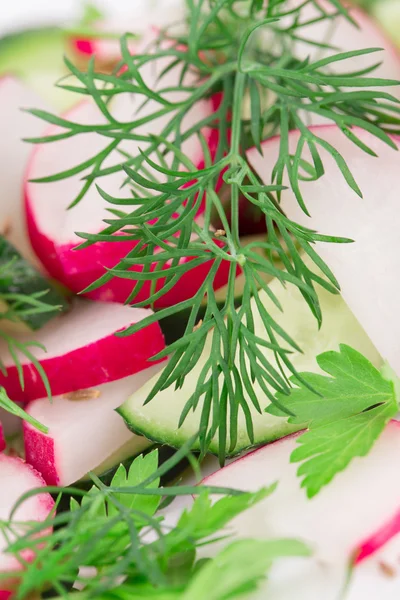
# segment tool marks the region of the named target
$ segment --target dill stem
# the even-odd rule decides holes
[[[240,155],[240,147],[242,120],[242,105],[245,88],[246,74],[238,72],[235,78],[232,121],[231,156],[231,165],[238,164]],[[239,184],[236,182],[232,182],[231,197],[231,230],[234,243],[240,249],[239,230]]]

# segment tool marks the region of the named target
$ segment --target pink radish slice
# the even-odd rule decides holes
[[[305,59],[309,55],[313,61],[342,51],[350,51],[371,48],[382,48],[384,51],[334,63],[329,67],[332,72],[347,72],[359,70],[376,63],[383,62],[370,76],[400,80],[400,53],[373,20],[357,6],[348,8],[351,16],[358,25],[358,28],[353,25],[343,16],[330,20],[326,20],[307,25],[301,29],[302,37],[311,40],[330,44],[338,49],[332,50],[328,49],[324,51],[314,46],[300,42],[296,43],[295,49],[297,57]],[[321,14],[311,2],[301,12],[301,21],[305,22],[317,17]],[[323,0],[317,2],[328,14],[337,12],[333,5]],[[398,97],[400,96],[400,87],[396,88],[390,88],[386,90]]]
[[[204,480],[206,484],[254,491],[278,481],[277,489],[270,497],[248,510],[230,524],[229,531],[241,537],[273,538],[288,537],[300,539],[306,542],[314,552],[312,558],[292,559],[273,567],[267,583],[251,598],[255,600],[271,597],[277,600],[337,600],[355,551],[366,538],[381,527],[391,517],[397,515],[400,505],[400,479],[396,460],[389,460],[400,454],[400,423],[392,421],[367,457],[357,459],[314,498],[308,500],[296,472],[299,466],[290,462],[290,456],[296,445],[297,435],[293,435],[259,449],[216,472]]]
[[[355,562],[359,564],[372,555],[373,555],[390,540],[395,537],[400,535],[400,508],[399,511],[386,522],[381,527],[365,540],[363,540],[356,552]]]
[[[71,210],[66,209],[82,188],[82,173],[68,179],[51,183],[33,183],[28,180],[56,173],[79,164],[100,151],[111,141],[96,134],[83,134],[69,139],[37,146],[32,154],[26,178],[25,189],[26,208],[29,233],[33,247],[49,273],[75,292],[80,292],[104,274],[106,268],[114,267],[134,246],[135,242],[125,241],[123,234],[117,237],[118,241],[97,243],[83,250],[73,251],[82,240],[74,232],[79,231],[98,233],[105,227],[103,220],[111,216],[107,209],[111,206],[100,197],[95,187],[91,187],[81,202]],[[189,276],[182,278],[169,293],[157,302],[157,307],[168,306],[192,296],[212,266],[211,260],[190,272]],[[114,279],[88,295],[91,299],[124,303],[134,286],[134,280]],[[81,123],[104,123],[104,117],[92,103],[84,102],[65,115],[68,120]],[[97,181],[108,194],[118,197],[129,197],[131,193],[128,185],[120,189],[126,175],[120,172],[102,178]],[[132,98],[128,97],[114,103],[112,110],[117,118],[126,123],[136,119],[135,111],[142,101],[141,97]],[[185,129],[214,112],[214,101],[199,102],[188,115]],[[183,144],[184,153],[197,165],[202,165],[202,150],[197,138],[192,137]],[[170,116],[164,116],[147,125],[135,129],[135,133],[146,134],[150,133],[159,134],[169,121]],[[174,69],[157,84],[165,87],[174,86],[180,73]],[[138,147],[146,148],[145,142],[128,142],[122,148],[135,157],[139,152]],[[223,264],[215,280],[216,289],[227,282],[228,265]],[[143,76],[150,86],[156,87],[154,68],[150,68]],[[151,101],[137,114],[143,116],[148,112],[159,110],[159,105]],[[104,166],[111,166],[121,161],[120,153],[115,152],[105,161]],[[144,300],[149,296],[150,286],[148,282],[136,297],[136,301]],[[206,130],[205,133],[212,151],[215,146],[216,140],[215,131]],[[176,101],[182,99],[182,92],[174,92],[169,99]],[[46,133],[52,135],[60,132],[60,128],[52,127]],[[163,285],[164,281],[159,281],[159,288]],[[128,212],[135,207],[127,207]],[[166,65],[160,63],[160,69]]]
[[[0,233],[6,236],[28,260],[35,261],[27,233],[23,204],[22,186],[24,171],[30,152],[30,145],[22,141],[22,137],[39,136],[43,126],[39,120],[26,112],[22,112],[20,108],[28,108],[35,107],[45,109],[44,102],[14,77],[12,75],[0,77],[0,102],[1,106],[0,121],[1,138],[0,143],[0,187],[1,191],[0,212]]]
[[[183,20],[185,11],[185,2],[181,0],[135,0],[134,11],[131,6],[127,13],[125,9],[123,14],[118,14],[105,20],[98,21],[92,25],[93,29],[99,32],[99,36],[90,38],[71,38],[71,44],[78,56],[85,57],[95,55],[99,62],[108,65],[114,64],[120,60],[121,56],[119,38],[128,31],[137,37],[128,40],[131,53],[135,53],[141,38],[152,28],[161,28]],[[116,35],[117,39],[110,39],[101,36],[102,32]]]
[[[139,372],[154,364],[147,360],[164,348],[164,339],[158,323],[149,326],[133,335],[118,338],[115,333],[149,316],[152,311],[145,309],[133,309],[127,306],[117,306],[105,303],[95,303],[84,301],[76,301],[70,313],[53,320],[41,329],[35,337],[46,349],[32,347],[31,351],[39,361],[48,376],[53,395],[58,395],[107,383]],[[46,393],[42,380],[31,361],[24,356],[20,356],[24,374],[25,388],[21,389],[17,369],[5,345],[0,347],[0,357],[7,370],[7,376],[0,374],[0,385],[4,386],[12,400],[25,402],[44,397]],[[19,340],[28,341],[32,339],[28,336],[20,336]]]
[[[71,46],[77,55],[83,58],[88,58],[94,55],[98,63],[111,66],[121,60],[121,55],[120,42],[118,38],[124,34],[129,26],[126,22],[112,21],[98,23],[95,28],[98,32],[98,37],[86,38],[73,38],[70,40]],[[134,55],[140,42],[140,37],[129,41],[129,52]],[[110,39],[108,34],[115,34],[116,39]]]
[[[88,390],[88,396],[80,400],[68,395],[55,397],[51,405],[47,398],[36,400],[27,406],[27,412],[49,428],[47,436],[24,421],[24,439],[26,460],[41,472],[48,484],[66,486],[82,478],[89,472],[108,462],[113,467],[113,460],[107,460],[114,456],[114,464],[139,453],[151,444],[145,438],[134,435],[129,431],[121,417],[114,411],[129,394],[139,389],[152,376],[158,371],[160,367],[156,366],[137,374],[111,383],[101,385],[92,390]]]
[[[316,136],[331,144],[341,153],[363,194],[362,200],[350,189],[330,155],[323,149],[320,153],[325,169],[325,176],[314,182],[299,182],[311,219],[302,211],[290,189],[282,193],[282,206],[287,216],[295,222],[324,234],[347,237],[356,241],[351,244],[316,243],[316,249],[333,271],[341,286],[343,298],[362,326],[379,352],[400,375],[400,355],[399,351],[400,323],[398,316],[398,299],[400,295],[400,281],[398,276],[400,271],[400,217],[398,193],[399,183],[400,154],[368,133],[356,128],[351,131],[376,152],[378,158],[367,155],[344,136],[336,126],[324,126],[310,129]],[[253,167],[266,184],[271,181],[271,170],[278,156],[279,138],[273,138],[263,144],[263,157],[253,148],[247,154]],[[295,153],[299,135],[296,130],[289,134],[289,151]],[[303,158],[310,159],[308,152],[303,152]]]
[[[384,546],[379,547],[376,552],[361,563],[357,565],[353,572],[348,590],[344,600],[364,600],[369,598],[374,599],[382,598],[384,600],[398,600],[400,592],[400,533],[391,538]]]
[[[46,483],[35,469],[20,459],[0,454],[0,480],[1,484],[0,503],[0,520],[8,520],[11,512],[18,499],[25,493],[31,490],[43,487]],[[48,517],[54,506],[54,502],[49,493],[43,493],[31,497],[27,500],[16,510],[13,521],[22,523],[27,522],[42,522]],[[0,572],[18,571],[22,568],[18,560],[13,555],[6,553],[8,542],[5,534],[0,532]],[[4,600],[9,597],[13,582],[0,581],[0,599]],[[22,552],[22,557],[26,562],[33,559],[32,551]],[[27,533],[26,527],[21,528],[21,533]],[[8,530],[9,541],[14,539]],[[43,531],[43,535],[49,533],[48,529]],[[14,530],[19,528],[14,524]]]

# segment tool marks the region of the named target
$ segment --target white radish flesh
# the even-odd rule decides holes
[[[48,484],[66,486],[82,478],[108,461],[110,457],[115,456],[114,464],[139,453],[151,444],[146,439],[131,433],[127,428],[123,420],[114,410],[134,389],[138,389],[160,368],[156,366],[138,374],[79,393],[54,398],[52,405],[47,398],[37,400],[29,404],[26,409],[28,413],[49,428],[48,434],[43,434],[28,423],[24,422],[24,440],[26,460],[41,472]]]
[[[273,567],[265,586],[249,597],[253,600],[261,600],[268,596],[277,600],[336,600],[345,581],[348,567],[354,559],[354,553],[364,539],[397,514],[400,506],[400,482],[396,460],[389,460],[400,454],[400,424],[392,421],[367,457],[355,459],[347,470],[337,475],[334,480],[313,499],[307,499],[296,473],[298,465],[290,463],[290,456],[296,445],[295,435],[266,446],[236,461],[205,479],[204,484],[254,491],[278,481],[278,487],[271,496],[236,518],[229,526],[229,531],[240,537],[272,538],[285,537],[301,539],[311,547],[313,554],[311,558],[286,560]]]
[[[35,340],[44,346],[46,351],[35,346],[29,349],[45,370],[54,396],[95,386],[128,376],[147,368],[153,364],[148,360],[165,347],[163,335],[157,322],[132,335],[119,337],[114,334],[130,325],[138,322],[152,314],[149,309],[133,309],[129,307],[81,300],[76,302],[69,313],[52,320],[37,333]],[[20,355],[25,382],[24,389],[21,388],[17,368],[4,342],[0,347],[0,357],[7,370],[7,375],[0,374],[0,385],[4,386],[12,400],[25,402],[44,397],[46,393],[43,382],[32,362],[26,356]],[[31,340],[31,336],[18,336],[19,341],[27,342]]]
[[[354,51],[372,48],[379,48],[384,51],[373,54],[368,54],[333,63],[329,67],[329,72],[342,73],[360,70],[369,67],[375,63],[382,63],[368,76],[400,80],[400,53],[388,37],[386,37],[374,20],[358,7],[348,7],[349,14],[358,26],[353,25],[345,16],[340,16],[315,22],[301,28],[301,37],[312,41],[332,45],[334,49],[324,49],[302,42],[296,42],[295,49],[296,55],[302,59],[309,57],[311,61],[327,57],[340,52]],[[301,10],[301,22],[308,22],[321,16],[321,12],[315,8],[314,3],[310,3]],[[328,13],[337,14],[336,8],[325,0],[319,0],[318,3],[323,10]],[[397,97],[400,97],[400,87],[386,89]]]
[[[288,217],[295,222],[324,234],[346,237],[355,241],[351,244],[317,243],[315,248],[333,271],[340,284],[343,298],[380,353],[400,375],[400,354],[399,350],[400,324],[398,301],[400,294],[400,217],[398,191],[399,185],[400,154],[368,133],[354,127],[352,132],[377,153],[378,158],[370,156],[357,147],[334,125],[310,128],[316,136],[331,144],[341,153],[363,194],[363,198],[358,197],[347,184],[331,156],[324,149],[320,151],[326,174],[315,182],[299,182],[310,217],[303,212],[290,188],[282,193],[282,207]],[[250,162],[263,181],[269,184],[271,180],[271,170],[277,159],[279,150],[279,138],[273,138],[263,144],[263,157],[253,148],[247,153]],[[293,130],[289,135],[289,149],[292,154],[296,151],[299,133]],[[305,150],[303,157],[309,161],[310,155]]]
[[[0,519],[5,521],[9,520],[13,507],[24,493],[34,489],[40,488],[46,484],[36,470],[21,459],[0,454],[0,479],[1,483],[0,506]],[[14,523],[35,522],[40,522],[45,520],[54,507],[54,502],[50,494],[42,493],[33,496],[22,503],[14,513],[13,519]],[[22,568],[17,558],[5,551],[13,537],[8,530],[7,534],[11,537],[8,542],[4,534],[0,531],[0,572],[16,571]],[[0,599],[8,597],[11,585],[0,579]],[[22,557],[26,562],[35,558],[30,550],[22,552]],[[14,532],[20,531],[21,535],[27,533],[26,527],[13,525]],[[46,529],[42,534],[48,534],[50,530]]]
[[[10,76],[2,76],[0,80],[0,100],[1,104],[0,125],[1,134],[0,147],[0,162],[1,166],[0,177],[1,200],[0,205],[0,234],[5,235],[14,246],[22,253],[24,257],[34,262],[35,258],[27,234],[25,217],[23,207],[23,188],[22,184],[27,160],[31,151],[31,145],[23,141],[24,138],[40,135],[44,124],[37,118],[21,110],[21,108],[46,108],[43,101],[14,77]]]

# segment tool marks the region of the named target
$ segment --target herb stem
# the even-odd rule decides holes
[[[233,104],[232,125],[231,152],[231,166],[239,166],[241,133],[242,129],[242,104],[245,90],[246,76],[244,73],[237,72],[235,79]],[[231,230],[234,243],[238,248],[240,247],[239,230],[239,182],[232,182],[231,193]]]

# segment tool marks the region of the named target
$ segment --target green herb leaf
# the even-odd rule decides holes
[[[183,513],[178,523],[177,527],[189,537],[191,536],[195,539],[206,538],[222,529],[236,516],[267,497],[275,490],[276,486],[272,486],[253,493],[245,493],[238,496],[227,496],[222,498],[216,502],[212,503],[208,493],[200,493],[190,510]]]
[[[117,470],[111,482],[111,487],[118,488],[133,487],[142,483],[156,471],[158,466],[158,451],[153,451],[148,454],[139,456],[132,462],[128,473],[124,465],[121,464]],[[153,515],[157,509],[161,498],[158,496],[149,496],[130,494],[115,493],[115,499],[127,508],[131,508],[149,515]],[[158,488],[159,484],[159,477],[148,483],[148,488]],[[113,505],[108,505],[108,511],[110,515],[118,513],[118,508]]]
[[[305,385],[291,378],[294,386],[289,398],[277,393],[278,399],[296,415],[289,418],[289,422],[304,425],[308,430],[298,438],[299,447],[292,453],[291,460],[295,462],[303,462],[298,471],[309,497],[314,496],[356,457],[364,456],[368,453],[390,419],[394,417],[398,410],[398,399],[396,395],[394,382],[386,378],[387,370],[381,373],[361,354],[347,345],[341,344],[339,352],[331,351],[323,353],[317,357],[318,366],[331,377],[313,373],[300,373]],[[271,404],[266,410],[271,414],[283,416],[283,412]],[[313,394],[305,384],[318,392]]]

